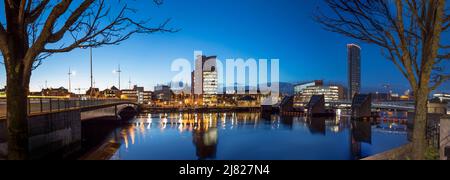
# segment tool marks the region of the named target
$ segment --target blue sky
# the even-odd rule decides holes
[[[388,83],[398,89],[405,90],[409,88],[408,84],[392,63],[382,57],[379,48],[366,44],[323,30],[321,26],[312,20],[313,13],[322,5],[323,1],[285,0],[166,0],[163,6],[154,7],[149,0],[129,1],[131,6],[141,10],[136,16],[147,17],[152,17],[154,23],[158,24],[168,18],[172,19],[171,27],[180,28],[181,32],[146,35],[137,35],[120,45],[94,49],[94,74],[97,87],[103,89],[117,84],[117,75],[112,73],[120,63],[122,70],[122,87],[128,87],[128,80],[147,89],[152,89],[155,84],[169,82],[176,73],[170,71],[172,60],[179,58],[186,58],[193,61],[193,51],[202,50],[207,55],[217,55],[219,59],[236,58],[263,58],[267,59],[274,58],[280,59],[281,81],[288,82],[294,82],[319,79],[346,84],[347,70],[347,59],[346,43],[359,43],[362,48],[362,82],[363,90],[383,90],[382,85]],[[69,53],[57,55],[45,60],[43,65],[33,72],[30,88],[35,91],[45,86],[45,80],[50,87],[68,86],[68,72],[69,68],[77,72],[72,81],[72,88],[89,88],[89,50],[76,50]],[[5,85],[4,68],[0,68],[0,84]],[[440,88],[446,91],[450,90],[450,86],[448,82]],[[3,2],[0,6],[3,12]]]

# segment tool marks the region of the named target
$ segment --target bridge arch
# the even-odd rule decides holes
[[[125,120],[123,121],[129,120],[135,117],[138,113],[138,107],[135,105],[122,105],[120,108],[119,106],[117,112],[116,117],[117,115],[120,120]]]
[[[94,109],[87,109],[82,111],[81,114],[81,119],[82,121],[87,120],[99,118],[103,118],[107,117],[114,118],[118,120],[129,120],[136,116],[138,112],[138,105],[130,103],[125,103],[127,104],[119,104],[107,107],[98,108]]]

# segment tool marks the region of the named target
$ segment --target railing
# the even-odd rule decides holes
[[[434,147],[432,148],[439,149],[440,147],[440,117],[428,115],[426,133],[426,138],[429,146]]]
[[[27,101],[27,109],[28,115],[43,113],[49,113],[67,110],[74,109],[99,106],[112,104],[123,103],[133,103],[129,100],[113,99],[91,99],[69,98],[29,98]],[[0,117],[6,116],[6,99],[0,99]]]

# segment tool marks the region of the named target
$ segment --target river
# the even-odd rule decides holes
[[[379,120],[365,121],[356,121],[345,115],[339,115],[334,118],[317,118],[295,117],[272,115],[263,118],[259,113],[226,113],[184,114],[177,113],[161,114],[142,114],[129,122],[118,125],[102,125],[100,129],[98,124],[85,128],[83,133],[84,145],[91,148],[85,158],[89,159],[134,160],[196,160],[200,159],[223,160],[349,160],[360,159],[398,147],[407,143],[406,113],[395,113],[385,112]]]

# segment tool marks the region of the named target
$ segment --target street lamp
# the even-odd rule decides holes
[[[118,70],[114,70],[113,73],[117,73],[118,75],[118,82],[119,90],[121,90],[121,72],[122,72],[120,68],[120,63],[118,66]]]
[[[86,49],[89,48],[90,58],[90,90],[91,88],[90,96],[92,96],[92,91],[94,82],[93,81],[93,58],[92,51],[92,47],[82,47],[82,49]]]
[[[92,51],[92,47],[90,47],[90,83],[91,83],[90,87],[91,91],[90,90],[90,95],[92,98],[93,88],[93,60]]]
[[[76,72],[75,71],[71,71],[71,68],[69,68],[68,76],[69,78],[69,89],[68,89],[70,93],[72,89],[71,88],[71,77],[76,75]]]
[[[68,75],[69,79],[69,86],[68,87],[70,93],[71,91],[71,77],[72,73],[70,67],[69,69]]]

